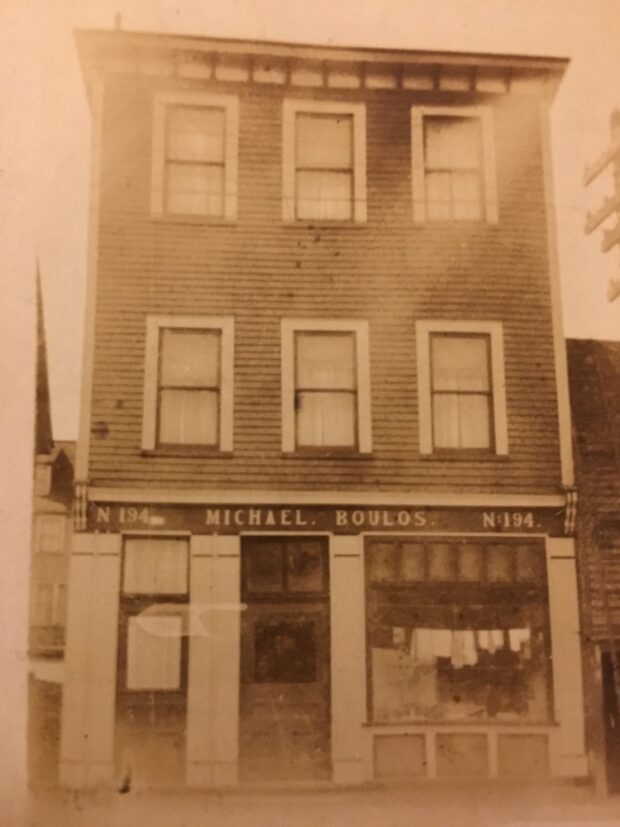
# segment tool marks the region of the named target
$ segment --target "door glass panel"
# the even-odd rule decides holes
[[[283,591],[282,547],[276,544],[270,545],[263,544],[256,546],[246,558],[247,562],[246,588],[249,593],[277,593]]]
[[[123,591],[127,594],[186,594],[188,589],[188,565],[187,542],[183,540],[163,538],[132,538],[125,541]]]
[[[291,618],[287,620],[265,620],[256,623],[254,633],[254,680],[258,683],[308,683],[317,681],[317,632],[315,622],[307,619],[297,620]]]
[[[287,590],[293,592],[321,592],[323,588],[323,555],[320,545],[311,546],[307,544],[299,546],[292,545],[287,552]]]

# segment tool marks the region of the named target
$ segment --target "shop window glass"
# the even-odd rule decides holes
[[[127,689],[147,691],[156,690],[175,690],[180,688],[181,680],[181,646],[183,621],[181,616],[166,615],[162,616],[142,614],[128,618],[127,647]]]
[[[370,703],[372,720],[379,722],[426,721],[447,721],[548,722],[551,712],[549,644],[545,568],[538,567],[538,581],[523,579],[524,565],[519,570],[516,561],[526,559],[544,560],[539,546],[458,542],[430,542],[415,544],[423,551],[424,563],[415,566],[416,575],[425,567],[426,579],[408,579],[402,562],[411,552],[411,545],[400,541],[368,541],[366,554]]]
[[[186,541],[172,538],[132,538],[125,541],[123,588],[124,594],[145,595],[187,594],[188,589],[188,550]]]

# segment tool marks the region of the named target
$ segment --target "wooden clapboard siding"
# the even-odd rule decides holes
[[[89,478],[96,485],[386,490],[420,489],[548,493],[557,491],[560,479],[557,418],[538,98],[531,96],[484,96],[406,91],[321,90],[322,98],[367,103],[368,223],[355,226],[284,226],[281,217],[281,110],[283,96],[305,97],[307,90],[210,82],[182,86],[240,95],[238,219],[235,223],[161,220],[150,218],[151,122],[153,92],[173,88],[173,81],[136,76],[106,78],[104,110],[95,353]],[[144,457],[140,454],[146,315],[166,313],[235,316],[234,455],[223,458]],[[280,321],[281,317],[367,318],[370,330],[373,456],[347,459],[282,458],[280,423]],[[506,361],[509,458],[453,462],[419,457],[415,346],[416,319],[502,320]],[[412,216],[410,140],[410,107],[415,104],[486,103],[495,104],[497,170],[500,220],[497,225],[454,223],[414,225]]]

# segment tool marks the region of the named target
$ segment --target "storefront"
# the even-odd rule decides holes
[[[82,528],[74,537],[67,686],[63,717],[62,782],[77,787],[100,783],[143,786],[204,786],[301,781],[359,783],[376,779],[570,777],[585,775],[579,637],[573,539],[564,535],[565,509],[557,505],[495,509],[459,506],[359,506],[228,504],[204,505],[91,502]]]

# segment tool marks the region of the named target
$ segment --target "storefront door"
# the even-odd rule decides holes
[[[320,538],[261,538],[246,539],[242,546],[242,600],[247,607],[242,616],[241,639],[240,745],[240,772],[242,781],[264,781],[328,779],[330,772],[330,733],[329,582],[327,542]]]
[[[620,794],[620,713],[616,691],[612,659],[610,653],[602,653],[603,703],[605,730],[607,777],[607,787],[610,794]]]

